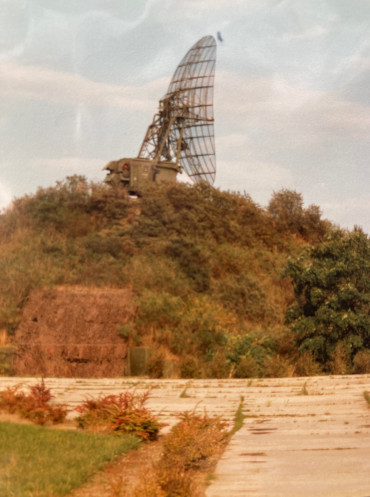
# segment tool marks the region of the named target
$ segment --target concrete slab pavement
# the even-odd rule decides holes
[[[206,492],[207,497],[370,497],[370,410],[362,393],[370,388],[370,376],[362,376],[349,376],[256,380],[246,389],[244,406],[245,422],[242,429],[236,433],[218,464],[213,482]]]

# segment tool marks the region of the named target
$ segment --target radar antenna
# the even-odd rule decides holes
[[[152,122],[149,126],[136,159],[123,159],[111,162],[104,168],[108,170],[107,183],[123,183],[132,194],[146,181],[151,180],[157,182],[172,182],[176,180],[176,174],[184,169],[186,173],[194,182],[205,181],[212,185],[215,179],[216,171],[214,133],[213,95],[216,54],[216,42],[213,36],[205,36],[196,43],[186,54],[176,69],[166,93],[159,103],[159,111],[155,114]]]

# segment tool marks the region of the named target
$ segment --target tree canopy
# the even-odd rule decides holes
[[[370,349],[370,318],[369,314],[370,292],[370,245],[368,235],[357,229],[352,232],[338,230],[330,231],[322,244],[312,246],[304,251],[300,257],[295,260],[289,259],[286,266],[285,275],[290,277],[294,285],[295,303],[287,310],[287,321],[295,334],[300,352],[309,351],[314,355],[315,359],[326,367],[333,361],[338,350],[345,354],[350,364],[358,352]]]

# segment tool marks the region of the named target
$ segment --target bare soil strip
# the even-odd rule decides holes
[[[145,474],[149,472],[153,464],[158,461],[161,455],[161,441],[144,444],[139,450],[130,452],[125,456],[107,466],[105,470],[98,473],[93,479],[80,489],[76,489],[69,497],[129,497],[132,493],[134,489],[139,483]]]

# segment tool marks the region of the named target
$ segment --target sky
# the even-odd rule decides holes
[[[168,0],[0,0],[0,208],[5,208],[13,198],[36,192],[37,188],[51,186],[68,176],[79,174],[97,182],[104,179],[103,167],[107,162],[124,157],[136,157],[147,128],[158,108],[158,101],[165,93],[178,63],[193,44],[201,37],[221,32],[224,42],[218,42],[214,102],[217,170],[215,186],[223,190],[246,192],[261,206],[267,206],[273,192],[285,188],[302,193],[304,205],[319,204],[325,218],[344,228],[352,229],[356,225],[370,233],[370,0]]]

